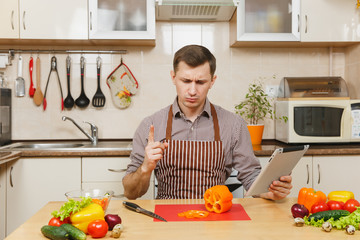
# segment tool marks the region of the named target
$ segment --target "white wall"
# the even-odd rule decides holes
[[[61,120],[61,116],[65,115],[71,117],[87,129],[89,127],[81,121],[89,121],[99,126],[99,139],[115,139],[132,138],[135,129],[144,117],[173,102],[176,93],[171,81],[169,73],[172,67],[172,61],[173,53],[181,47],[187,44],[201,44],[209,48],[217,59],[217,72],[218,78],[209,95],[210,101],[234,112],[234,105],[243,99],[249,83],[260,77],[267,79],[265,85],[278,85],[283,76],[324,76],[329,75],[329,48],[229,48],[229,28],[227,22],[207,23],[176,23],[158,22],[156,32],[156,47],[129,47],[115,46],[114,49],[128,49],[128,53],[122,57],[139,82],[139,91],[132,99],[132,105],[126,109],[118,109],[112,102],[109,89],[106,84],[106,78],[120,62],[120,55],[101,55],[103,61],[101,86],[106,98],[106,105],[102,110],[90,106],[85,109],[74,108],[70,110],[60,111],[60,93],[55,74],[51,75],[47,96],[48,105],[46,111],[36,106],[28,95],[29,81],[28,65],[30,54],[22,54],[23,60],[23,73],[26,83],[26,96],[22,98],[13,97],[13,123],[12,128],[13,140],[40,139],[83,139],[87,138],[70,122]],[[96,54],[86,55],[85,92],[90,100],[96,92]],[[76,99],[80,94],[80,55],[72,53],[71,86],[72,96]],[[333,75],[345,76],[345,48],[333,49]],[[44,93],[46,83],[50,69],[51,54],[41,54],[41,86]],[[65,60],[67,56],[63,54],[57,54],[58,68],[60,76],[64,99],[67,95]],[[9,81],[9,87],[13,88],[17,73],[17,54],[12,66],[8,67],[5,72]],[[267,119],[264,139],[274,139],[274,126],[273,121]],[[33,53],[34,63],[38,54]],[[275,73],[278,79],[271,79]],[[35,81],[35,71],[33,77]]]

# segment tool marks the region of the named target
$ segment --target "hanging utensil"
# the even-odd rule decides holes
[[[25,81],[23,77],[22,76],[22,56],[19,56],[18,67],[18,76],[15,81],[15,94],[17,97],[21,97],[25,96]]]
[[[49,82],[51,74],[54,70],[56,73],[56,74],[58,81],[60,89],[61,97],[61,110],[65,109],[64,108],[63,94],[61,86],[61,84],[59,76],[57,69],[57,60],[55,56],[54,55],[51,59],[51,66],[47,82],[45,90],[43,102],[43,107],[45,111],[46,109],[47,103],[46,99],[46,95]]]
[[[112,99],[115,105],[116,106],[122,109],[127,108],[131,103],[131,96],[137,93],[138,87],[138,83],[134,76],[126,64],[124,63],[122,57],[120,65],[116,67],[113,71],[108,77],[106,81],[109,88],[110,88]]]
[[[29,66],[30,80],[29,95],[32,98],[34,96],[35,90],[33,83],[33,79],[32,75],[33,71],[33,59],[34,58],[30,57]]]
[[[96,60],[97,60],[97,90],[94,96],[93,95],[92,104],[95,107],[103,107],[105,104],[105,100],[106,102],[105,96],[101,90],[100,84],[100,80],[101,64],[101,58],[99,55]]]
[[[90,101],[87,97],[84,90],[84,75],[85,59],[82,55],[80,60],[81,76],[81,93],[79,97],[75,100],[75,103],[78,107],[83,108],[87,107],[89,105]]]
[[[70,86],[70,73],[71,59],[69,55],[66,60],[67,77],[67,80],[68,94],[64,101],[64,107],[67,108],[71,109],[74,105],[74,100],[72,96],[71,97]]]
[[[43,94],[41,90],[40,83],[40,60],[39,55],[36,60],[36,87],[33,99],[35,104],[35,105],[40,106],[42,104],[43,100]]]

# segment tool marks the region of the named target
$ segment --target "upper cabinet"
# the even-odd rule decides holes
[[[20,34],[20,38],[23,39],[88,39],[88,34],[87,27],[88,23],[87,18],[87,0],[79,0],[75,1],[71,0],[64,0],[60,1],[54,0],[34,0],[30,1],[26,0],[19,0]]]
[[[150,0],[89,0],[89,39],[129,39],[138,40],[155,39],[155,0]]]
[[[265,1],[261,0],[240,0],[238,4],[237,10],[230,23],[230,33],[231,45],[232,45],[239,41],[296,41],[300,41],[300,29],[299,25],[300,17],[300,0],[269,0]]]
[[[326,0],[301,0],[301,42],[339,42],[346,41],[344,42],[359,41],[360,39],[360,34],[359,27],[360,29],[359,19],[360,9],[356,9],[356,1],[352,0],[334,0],[330,1]]]
[[[230,22],[230,46],[247,46],[251,45],[260,46],[310,46],[311,44],[315,46],[328,45],[348,45],[360,40],[360,9],[356,9],[356,3],[352,0],[319,0],[315,1],[311,0],[269,0],[265,1],[259,0],[240,0],[236,12]]]
[[[0,0],[0,23],[1,21],[0,28],[0,38],[8,38],[10,39],[19,38],[19,10],[18,1],[17,1]]]

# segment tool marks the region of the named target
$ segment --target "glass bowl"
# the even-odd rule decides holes
[[[93,189],[89,189],[87,190],[78,190],[66,192],[65,195],[68,199],[72,199],[77,201],[81,201],[83,197],[91,197],[92,201],[93,202],[98,204],[101,205],[104,211],[105,212],[113,195],[114,195],[114,191],[110,190]]]

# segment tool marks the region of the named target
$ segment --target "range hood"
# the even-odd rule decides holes
[[[156,0],[156,20],[167,21],[229,21],[235,11],[238,0]]]

